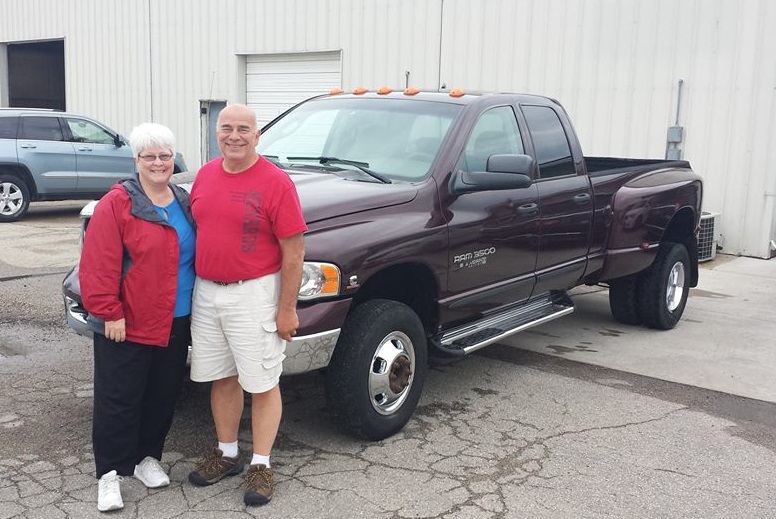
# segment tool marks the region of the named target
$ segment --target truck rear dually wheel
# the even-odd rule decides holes
[[[427,351],[424,329],[418,317],[412,309],[399,302],[378,299],[362,303],[348,316],[326,373],[326,395],[328,407],[343,418],[349,430],[356,435],[372,440],[379,440],[388,437],[402,429],[412,415],[420,397],[426,373]]]
[[[640,274],[634,274],[609,281],[609,302],[611,312],[616,321],[623,324],[638,325],[642,323],[642,319],[639,307],[638,289],[640,278]]]
[[[11,222],[19,219],[27,212],[30,201],[30,195],[29,190],[22,179],[14,175],[4,174],[0,174],[0,222]]]
[[[644,324],[651,328],[667,330],[673,328],[679,321],[683,313],[689,293],[689,283],[690,263],[688,251],[683,244],[666,242],[661,245],[653,265],[641,277],[638,289],[639,293],[639,308]]]

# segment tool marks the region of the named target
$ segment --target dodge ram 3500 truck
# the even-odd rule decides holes
[[[685,161],[648,160],[584,157],[569,118],[559,102],[540,96],[508,94],[423,93],[413,89],[395,93],[385,89],[375,92],[334,93],[305,100],[263,127],[258,151],[287,171],[297,186],[308,227],[303,280],[298,299],[299,333],[286,347],[285,375],[325,369],[325,392],[330,409],[340,415],[351,432],[369,439],[382,439],[399,431],[411,417],[421,394],[429,354],[466,355],[510,335],[570,313],[574,305],[566,291],[578,285],[608,284],[612,314],[618,322],[660,329],[674,328],[683,313],[690,287],[698,284],[696,231],[701,213],[702,182]],[[86,334],[75,271],[64,280],[68,323]]]

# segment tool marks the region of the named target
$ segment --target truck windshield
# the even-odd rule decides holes
[[[460,113],[462,106],[454,104],[398,98],[322,98],[302,104],[263,130],[257,148],[260,154],[271,157],[284,166],[301,162],[298,158],[335,157],[344,161],[358,162],[370,170],[391,180],[415,182],[426,178],[455,117]]]

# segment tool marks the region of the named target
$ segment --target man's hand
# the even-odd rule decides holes
[[[279,309],[277,315],[276,320],[277,332],[280,337],[286,341],[291,341],[297,330],[299,323],[298,316],[295,309],[283,311]]]
[[[126,332],[125,319],[124,318],[114,321],[105,321],[105,337],[116,342],[123,342],[126,338]]]

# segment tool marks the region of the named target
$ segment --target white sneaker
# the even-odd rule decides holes
[[[120,483],[122,479],[114,469],[100,477],[98,484],[98,510],[102,512],[119,509],[124,507],[120,489]]]
[[[134,473],[134,477],[141,481],[147,488],[156,488],[166,486],[170,484],[169,478],[160,464],[158,460],[150,456],[146,456],[135,468]]]

